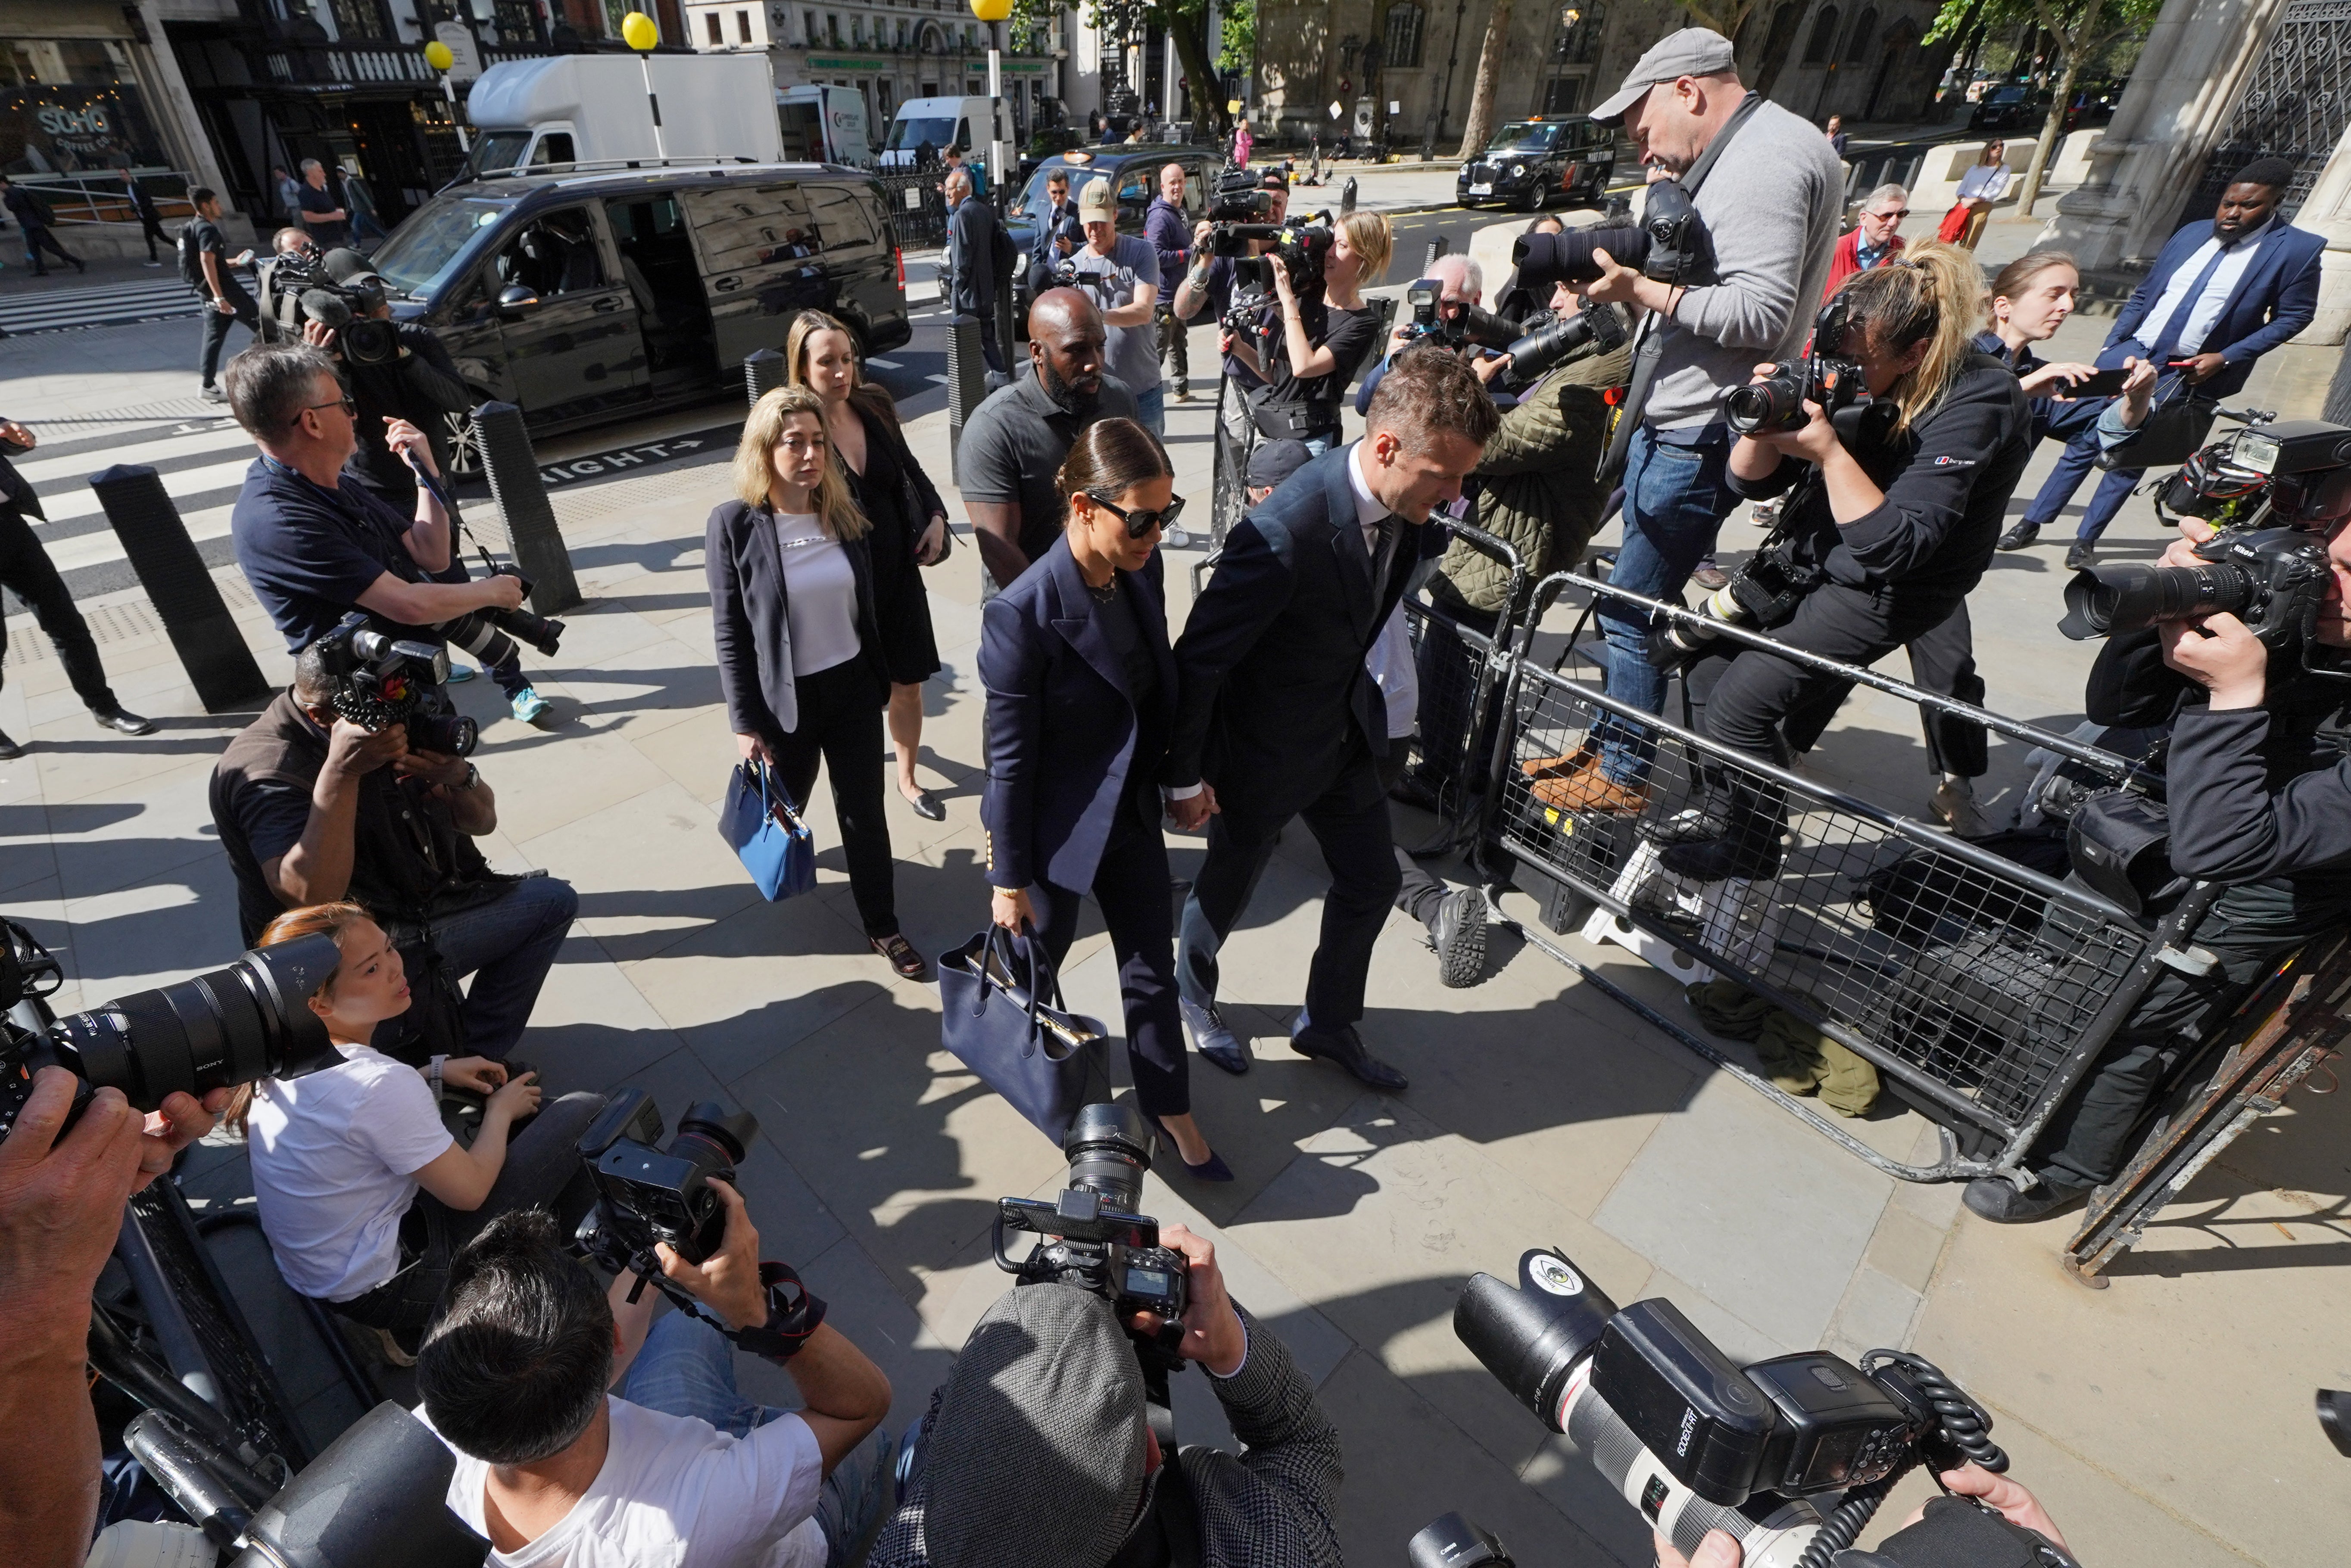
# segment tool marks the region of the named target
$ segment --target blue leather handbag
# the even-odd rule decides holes
[[[764,762],[750,761],[736,766],[720,815],[719,830],[768,901],[774,901],[810,892],[816,886],[815,850],[812,834]]]
[[[1067,1010],[1040,940],[1029,934],[1018,937],[993,924],[961,947],[939,957],[938,969],[942,1000],[942,1041],[946,1049],[1048,1137],[1059,1143],[1083,1105],[1111,1097],[1104,1061],[1105,1033],[1100,1022]]]

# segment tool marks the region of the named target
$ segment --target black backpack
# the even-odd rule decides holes
[[[204,274],[201,258],[200,230],[207,226],[202,220],[193,220],[184,226],[177,237],[176,245],[179,271],[183,280],[199,292],[208,294],[210,286]]]

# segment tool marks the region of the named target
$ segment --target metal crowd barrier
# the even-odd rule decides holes
[[[1500,539],[1466,523],[1432,520],[1427,525],[1448,534],[1448,548],[1459,545],[1500,565],[1507,574],[1504,605],[1489,628],[1480,626],[1426,594],[1434,571],[1403,602],[1419,682],[1418,723],[1409,775],[1431,787],[1443,831],[1411,852],[1430,855],[1471,843],[1477,836],[1490,766],[1489,752],[1499,737],[1499,711],[1510,669],[1517,615],[1529,602],[1526,566],[1515,549]]]
[[[1531,655],[1535,631],[1559,595],[1572,587],[1689,624],[1699,616],[1580,576],[1561,572],[1537,584],[1497,692],[1507,734],[1492,758],[1484,806],[1486,873],[1533,893],[1565,889],[1609,934],[1686,980],[1728,977],[1870,1061],[1887,1085],[1942,1129],[1940,1158],[1923,1167],[1892,1160],[1823,1114],[1529,929],[1526,938],[1675,1037],[1889,1174],[1917,1181],[2019,1175],[2031,1145],[2170,956],[2177,958],[2217,888],[2199,886],[2162,921],[2150,926],[2104,898],[1792,771],[1740,753],[1547,668]],[[1677,840],[1713,836],[1702,820],[1720,786],[1732,780],[1785,800],[1786,844],[1777,871],[1748,880],[1692,883],[1663,868],[1660,853]],[[1973,722],[2080,763],[2128,788],[2139,776],[2127,758],[1711,620],[1720,637]],[[1583,804],[1564,775],[1604,739],[1649,755],[1646,799],[1636,810],[1611,815]]]

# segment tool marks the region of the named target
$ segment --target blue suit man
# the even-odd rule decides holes
[[[1233,528],[1176,647],[1180,694],[1165,775],[1179,808],[1196,782],[1214,792],[1207,852],[1182,918],[1177,962],[1184,1015],[1204,1056],[1229,1072],[1247,1070],[1248,1048],[1217,1012],[1217,953],[1245,909],[1287,821],[1300,816],[1321,847],[1332,878],[1291,1044],[1300,1054],[1330,1060],[1372,1088],[1405,1088],[1405,1075],[1369,1054],[1357,1033],[1372,950],[1399,885],[1379,763],[1391,750],[1384,701],[1365,669],[1365,656],[1404,592],[1430,510],[1454,501],[1500,418],[1482,385],[1457,355],[1436,352],[1400,357],[1372,404],[1364,439],[1307,463]]]
[[[2241,171],[2224,192],[2212,223],[2184,227],[2166,244],[2151,271],[2121,311],[2095,363],[2102,369],[2120,369],[2127,359],[2151,360],[2168,370],[2157,397],[2177,397],[2183,382],[2205,397],[2223,398],[2241,389],[2257,358],[2292,338],[2312,322],[2317,303],[2325,238],[2276,219],[2276,209],[2294,176],[2294,166],[2283,159],[2264,158]],[[2066,449],[2021,522],[1999,541],[2001,549],[2024,548],[2057,514],[2092,468],[2100,449],[2095,425],[2105,402],[2086,400],[2072,407],[2061,432],[2069,436]],[[2066,560],[2069,567],[2085,565],[2098,538],[2138,481],[2141,471],[2117,469],[2105,473],[2084,514]]]

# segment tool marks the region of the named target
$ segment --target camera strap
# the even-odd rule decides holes
[[[1653,312],[1645,318],[1635,345],[1626,395],[1618,408],[1614,428],[1596,476],[1603,485],[1613,485],[1623,473],[1633,433],[1636,430],[1662,356],[1660,316]],[[1694,198],[1708,173],[1730,142],[1765,101],[1760,93],[1750,91],[1719,134],[1678,182],[1684,192]]]

